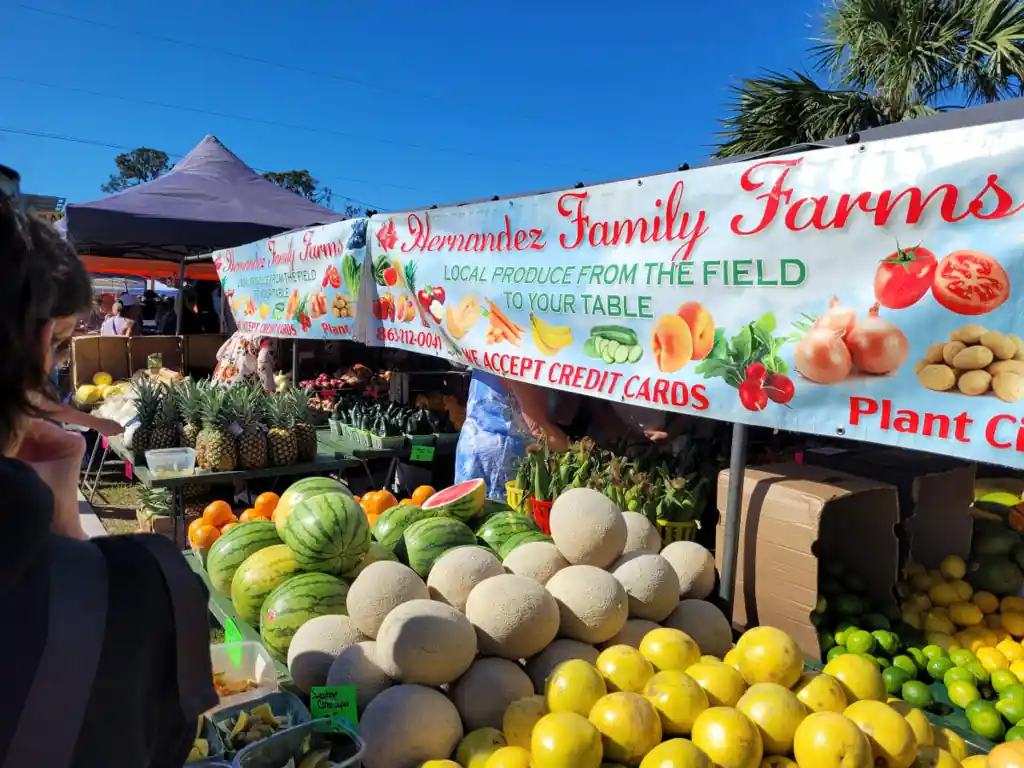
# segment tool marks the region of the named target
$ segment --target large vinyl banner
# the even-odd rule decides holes
[[[1024,315],[1024,124],[1009,123],[771,158],[491,203],[374,217],[370,222],[364,291],[366,342],[448,357],[502,376],[646,407],[833,436],[838,435],[1024,467]]]
[[[353,219],[332,224],[283,234],[241,247],[218,251],[213,254],[214,262],[235,321],[240,330],[275,337],[317,339],[354,339],[355,323],[366,245],[366,219]]]

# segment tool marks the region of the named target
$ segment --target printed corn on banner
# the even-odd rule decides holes
[[[213,254],[215,265],[234,319],[240,330],[275,337],[317,339],[353,339],[366,244],[366,219],[353,219],[283,234],[240,247],[218,251]]]
[[[372,304],[366,341],[449,358],[510,378],[644,407],[831,436],[842,436],[1024,467],[1024,124],[1016,122],[790,155],[516,199],[372,217],[363,298]]]

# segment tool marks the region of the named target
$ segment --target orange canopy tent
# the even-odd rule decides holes
[[[175,280],[179,278],[182,266],[180,262],[145,259],[138,259],[84,255],[81,258],[87,270],[94,274],[109,274],[137,276],[148,279]],[[210,261],[185,264],[185,278],[195,280],[219,280],[215,267]]]

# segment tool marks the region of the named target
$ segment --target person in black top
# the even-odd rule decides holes
[[[8,660],[0,693],[0,767],[5,768],[181,768],[191,747],[199,714],[217,704],[210,663],[205,590],[170,540],[154,535],[116,536],[84,541],[60,535],[54,508],[67,509],[67,494],[74,496],[84,443],[81,437],[41,418],[36,399],[46,388],[55,348],[61,345],[57,329],[57,274],[65,296],[88,295],[88,276],[71,248],[47,225],[18,213],[10,199],[0,195],[0,253],[6,278],[0,282],[0,450],[0,486],[5,498],[0,520],[0,611],[17,627],[0,638],[0,657]],[[88,311],[87,299],[74,312]]]

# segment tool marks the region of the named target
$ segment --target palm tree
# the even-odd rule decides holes
[[[819,34],[809,52],[823,85],[809,74],[768,72],[734,87],[728,115],[723,121],[718,157],[780,149],[952,109],[1021,96],[1024,73],[1024,0],[835,0],[823,15]]]

